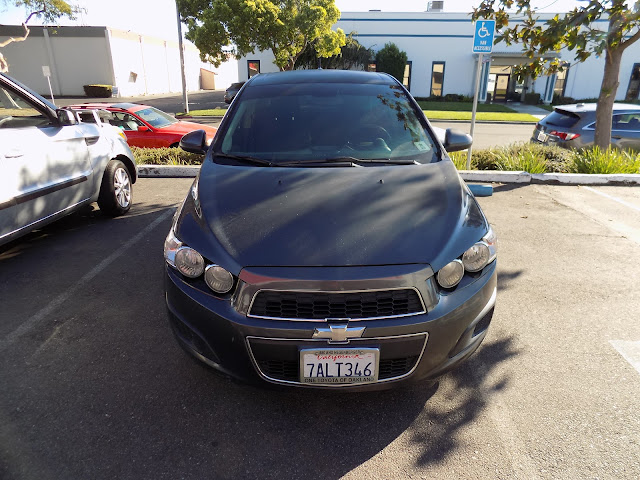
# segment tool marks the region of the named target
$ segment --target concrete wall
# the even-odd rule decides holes
[[[83,84],[107,84],[116,86],[120,96],[128,96],[175,92],[182,92],[178,41],[164,40],[127,31],[104,27],[75,27],[30,27],[30,35],[25,41],[11,43],[2,50],[10,65],[9,74],[43,95],[49,95],[49,88],[41,66],[50,66],[53,95],[84,96]],[[185,41],[185,68],[188,91],[200,90],[200,68],[216,71],[211,65],[200,61],[198,49],[191,43]],[[21,36],[25,33],[21,26],[0,26],[0,42],[12,36]],[[224,78],[222,85],[236,81],[234,72],[233,78]],[[225,68],[237,72],[237,62]]]

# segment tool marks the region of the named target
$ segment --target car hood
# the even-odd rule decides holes
[[[197,130],[204,130],[207,134],[207,138],[213,138],[217,132],[217,128],[207,125],[191,122],[183,121],[179,121],[165,128],[178,133],[185,134]]]
[[[196,185],[185,201],[176,229],[179,238],[205,256],[209,261],[218,263],[236,274],[245,266],[352,266],[429,263],[435,271],[460,255],[487,232],[488,225],[475,199],[460,179],[453,164],[447,160],[428,165],[381,166],[357,168],[339,167],[315,168],[281,168],[230,166],[216,164],[207,158],[203,165]]]

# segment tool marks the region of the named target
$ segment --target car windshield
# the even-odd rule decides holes
[[[149,107],[144,109],[136,111],[135,112],[139,117],[152,126],[156,128],[162,128],[178,122],[178,120],[172,116],[153,107]]]
[[[340,83],[303,83],[253,86],[244,91],[217,146],[217,154],[223,158],[247,158],[257,165],[256,159],[268,161],[271,165],[323,162],[343,162],[364,164],[369,160],[368,165],[384,163],[430,163],[439,159],[435,143],[402,88],[395,85]]]

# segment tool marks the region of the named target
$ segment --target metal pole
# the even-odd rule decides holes
[[[474,99],[473,103],[471,123],[470,128],[470,134],[473,138],[476,117],[479,87],[482,66],[483,60],[483,53],[479,53],[477,66],[476,73],[474,91]],[[468,150],[466,168],[468,171],[471,167],[472,146],[470,146]]]
[[[181,18],[177,3],[176,1],[177,23],[178,29],[180,61],[181,72],[183,104],[183,109],[184,113],[189,113],[188,96],[187,91],[185,71],[184,62],[184,54],[182,33],[181,22]]]

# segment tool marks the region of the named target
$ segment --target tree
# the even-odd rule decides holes
[[[17,7],[24,6],[29,13],[26,19],[22,24],[25,34],[21,37],[11,37],[0,43],[0,49],[12,43],[26,40],[30,32],[27,24],[33,16],[40,17],[46,22],[52,22],[57,19],[64,16],[73,19],[78,11],[78,7],[72,5],[63,0],[3,0],[4,5],[11,4]],[[7,72],[9,66],[3,54],[0,51],[0,72]]]
[[[377,52],[376,57],[376,70],[379,72],[383,72],[391,74],[394,77],[401,82],[403,81],[404,73],[407,62],[407,56],[406,52],[402,51],[393,43],[387,43],[382,49]]]
[[[202,59],[218,66],[231,55],[239,58],[256,51],[272,50],[275,57],[275,64],[282,70],[290,70],[294,68],[297,58],[309,43],[314,42],[316,50],[321,57],[329,57],[340,53],[340,47],[345,44],[345,36],[342,30],[333,31],[331,27],[339,20],[340,12],[332,0],[177,0],[178,8],[188,28],[187,36],[200,50]]]
[[[544,23],[544,27],[539,25],[535,10],[530,7],[530,0],[484,0],[472,13],[473,20],[484,19],[495,19],[498,33],[496,43],[503,41],[508,45],[519,43],[523,44],[523,51],[531,61],[517,69],[520,75],[530,75],[534,78],[541,74],[551,74],[559,71],[563,68],[560,58],[545,60],[536,56],[548,53],[556,53],[563,47],[575,52],[575,60],[582,62],[594,54],[598,56],[604,54],[605,60],[604,73],[597,104],[596,119],[595,144],[604,150],[610,145],[613,106],[619,83],[619,74],[622,56],[625,50],[640,38],[640,1],[634,2],[633,7],[627,7],[627,0],[589,0],[588,5],[578,8],[562,16],[558,15]],[[516,4],[516,15],[525,17],[518,24],[510,26],[507,10]],[[600,29],[594,22],[601,19],[606,20],[607,29]]]
[[[341,48],[339,54],[327,58],[321,62],[322,68],[328,69],[359,70],[364,70],[372,60],[374,56],[372,49],[364,47],[353,36],[353,32],[346,37],[346,43]],[[295,69],[313,69],[318,67],[320,56],[316,50],[315,41],[308,44],[298,58],[295,65]]]

